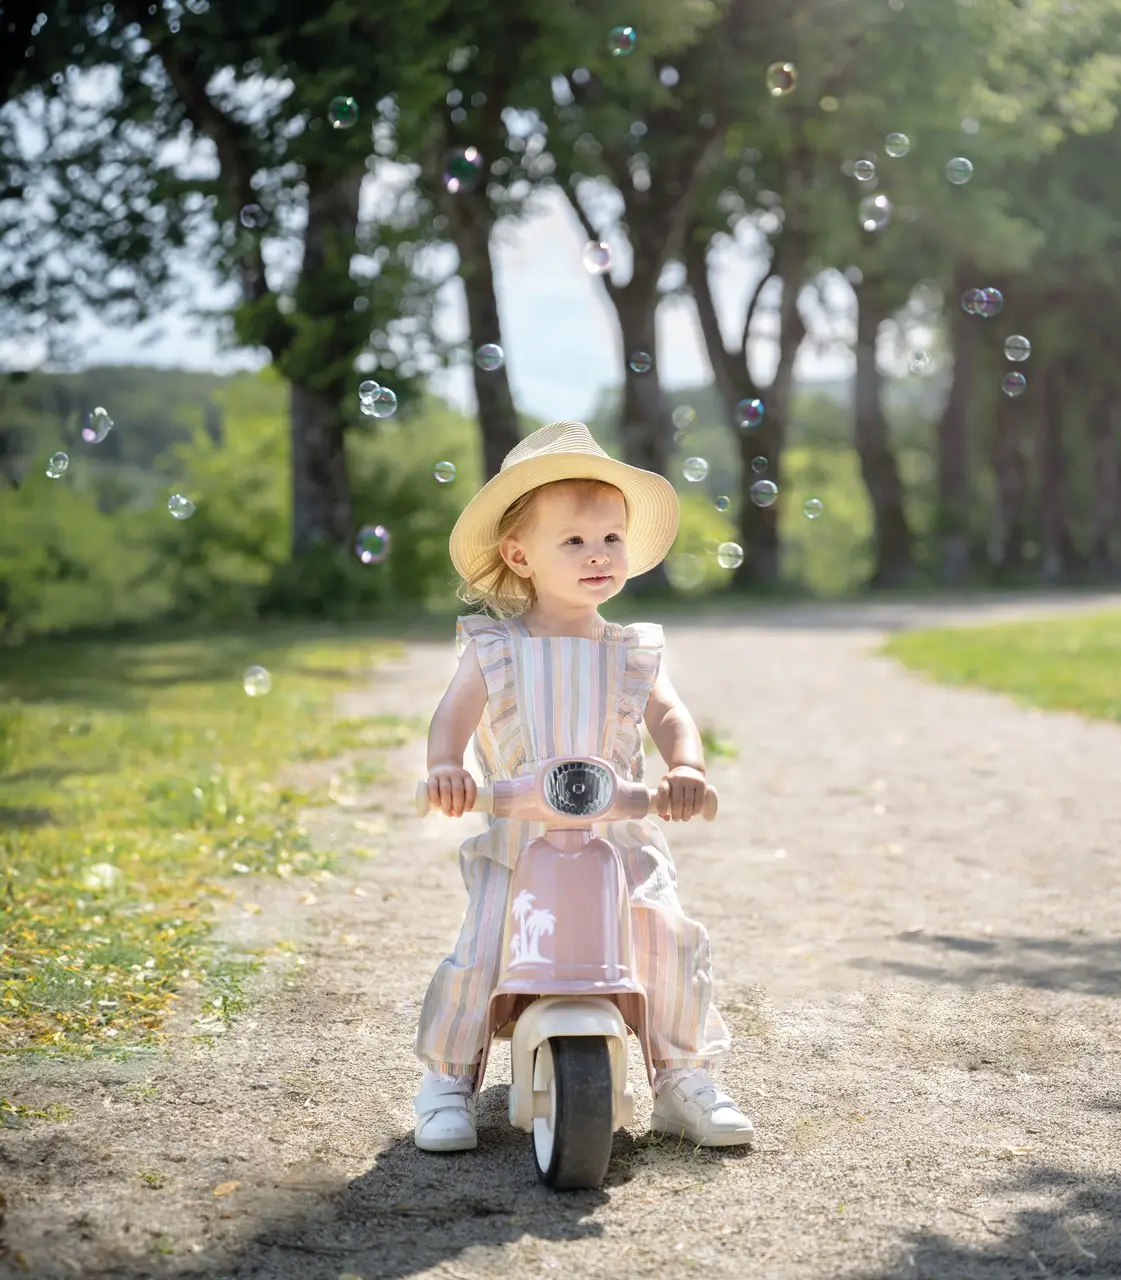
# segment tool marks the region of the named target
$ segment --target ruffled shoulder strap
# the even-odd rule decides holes
[[[644,716],[647,702],[661,666],[664,648],[664,637],[662,625],[653,623],[634,623],[623,628],[623,638],[627,647],[627,658],[623,692],[623,712],[639,722]]]
[[[509,630],[504,622],[481,614],[458,616],[457,621],[456,644],[457,656],[461,656],[471,641],[475,641],[479,659],[490,697],[506,700],[514,687],[513,660]]]
[[[475,640],[480,648],[486,643],[501,638],[506,639],[508,632],[503,622],[482,614],[457,616],[456,639],[456,648],[457,656],[461,656],[471,640]]]

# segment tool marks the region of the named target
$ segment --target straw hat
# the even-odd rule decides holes
[[[628,517],[627,544],[630,578],[648,572],[664,559],[676,536],[679,520],[679,498],[673,486],[664,476],[615,461],[596,443],[585,423],[567,421],[550,424],[529,435],[507,454],[499,473],[487,482],[461,514],[450,536],[450,555],[457,572],[466,580],[481,568],[493,547],[502,515],[515,500],[540,485],[565,479],[594,478],[617,486],[625,497]]]

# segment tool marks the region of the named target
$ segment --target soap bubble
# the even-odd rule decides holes
[[[243,678],[243,686],[247,695],[251,697],[258,697],[267,694],[271,688],[271,674],[261,665],[251,665],[245,672]]]
[[[46,475],[50,478],[60,478],[65,472],[69,465],[69,459],[67,454],[63,452],[57,452],[49,458],[46,470]]]
[[[757,398],[746,398],[739,401],[736,407],[737,420],[741,429],[750,430],[758,427],[763,420],[765,412],[764,402]]]
[[[328,109],[328,117],[333,129],[344,129],[352,127],[358,120],[358,103],[353,97],[345,96],[337,96],[331,100]]]
[[[390,536],[388,530],[382,525],[367,525],[360,529],[356,537],[355,547],[357,556],[363,564],[381,563],[388,557],[390,546]]]
[[[1023,393],[1027,385],[1026,377],[1021,373],[1017,371],[1005,375],[1001,383],[1001,388],[1005,395],[1011,398],[1015,398]]]
[[[239,213],[239,220],[244,227],[250,230],[261,230],[267,225],[267,215],[260,205],[255,203],[248,203],[242,207]]]
[[[890,199],[883,192],[872,196],[868,196],[861,200],[858,206],[858,222],[863,231],[870,232],[881,230],[889,224],[894,212],[894,207]]]
[[[760,479],[752,483],[749,491],[752,502],[758,507],[767,508],[774,504],[778,496],[778,487],[772,480]]]
[[[104,440],[115,424],[105,408],[99,406],[92,410],[87,419],[87,424],[82,431],[82,439],[91,443],[99,443]]]
[[[803,505],[803,512],[806,518],[811,520],[819,518],[823,513],[824,508],[822,502],[816,498],[808,498]]]
[[[669,556],[665,562],[666,574],[672,587],[678,590],[692,590],[700,586],[704,579],[704,564],[701,556],[685,553],[676,553]]]
[[[370,402],[370,408],[374,417],[381,419],[391,417],[396,412],[398,405],[397,396],[391,389],[381,386],[374,394]]]
[[[636,48],[637,38],[635,30],[629,26],[620,26],[612,29],[608,36],[608,47],[612,55],[616,57],[629,55]]]
[[[631,356],[628,362],[630,369],[637,374],[643,374],[648,372],[652,369],[653,361],[652,357],[647,351],[636,351]]]
[[[955,157],[948,162],[945,167],[945,173],[948,180],[954,185],[963,185],[969,182],[973,175],[973,163],[965,157]]]
[[[485,372],[493,372],[501,368],[504,362],[504,353],[502,347],[493,343],[488,343],[480,346],[477,351],[475,357],[477,366]]]
[[[866,182],[874,180],[877,177],[875,164],[871,161],[866,159],[860,159],[855,162],[852,169],[854,177],[861,182]]]
[[[979,290],[980,297],[975,301],[974,313],[985,318],[990,318],[998,314],[1003,308],[1003,296],[1000,290],[992,287],[988,287]]]
[[[715,504],[716,510],[723,513],[728,511],[731,505],[731,501],[729,497],[725,495],[720,495],[715,500]]]
[[[912,374],[917,374],[922,372],[930,365],[930,358],[928,353],[924,350],[917,350],[911,353],[909,361],[909,369]]]
[[[911,141],[906,134],[894,132],[886,136],[884,148],[888,156],[894,158],[906,156],[911,148]]]
[[[360,402],[372,402],[375,395],[380,388],[380,384],[371,380],[366,380],[359,384],[358,390]]]
[[[696,420],[696,411],[689,405],[678,405],[671,414],[671,420],[674,427],[678,432],[686,432],[693,426]]]
[[[482,171],[483,157],[476,147],[469,146],[465,148],[457,148],[449,151],[445,159],[444,173],[443,178],[445,189],[452,194],[470,190],[477,184]]]
[[[1004,353],[1007,359],[1014,362],[1022,362],[1027,360],[1031,353],[1031,342],[1023,335],[1011,335],[1005,340]]]
[[[583,249],[582,258],[584,267],[591,275],[602,275],[609,271],[612,258],[610,247],[605,242],[588,241]]]
[[[709,471],[709,463],[701,457],[688,457],[683,464],[683,475],[686,480],[695,483],[705,479]]]
[[[449,461],[441,461],[436,464],[433,473],[435,479],[440,483],[444,484],[449,483],[456,478],[456,468],[454,464]]]
[[[978,314],[977,308],[982,300],[982,290],[978,288],[971,288],[964,291],[961,297],[961,304],[962,310],[969,314]]]
[[[739,544],[730,541],[719,544],[716,553],[717,561],[722,568],[729,569],[735,569],[743,563],[744,557],[743,549]]]
[[[766,70],[766,85],[772,97],[784,96],[795,88],[797,81],[797,70],[794,64],[789,62],[773,62]]]
[[[181,494],[175,493],[170,496],[167,503],[169,512],[178,520],[184,520],[190,518],[195,512],[196,506],[190,499]]]

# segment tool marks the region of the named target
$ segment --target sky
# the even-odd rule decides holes
[[[621,341],[611,305],[601,281],[583,268],[581,255],[587,236],[562,193],[543,191],[538,214],[524,222],[499,225],[493,248],[503,347],[515,402],[522,411],[549,421],[590,416],[602,390],[620,383],[622,363]],[[160,317],[160,338],[145,346],[142,341],[151,328],[130,331],[107,328],[90,319],[80,334],[85,364],[137,364],[217,371],[259,366],[263,362],[259,351],[221,352],[212,335],[200,333],[186,315],[169,312]],[[659,362],[662,384],[670,390],[707,384],[712,378],[693,304],[690,299],[668,299],[660,308],[658,319]],[[749,241],[718,250],[710,261],[712,285],[726,338],[732,341],[741,329],[746,300],[763,267],[763,259]],[[457,280],[443,290],[436,321],[445,336],[465,341],[469,333],[462,289]],[[800,379],[835,378],[851,374],[851,357],[846,351],[820,358],[806,343],[795,372]],[[475,408],[469,368],[462,367],[435,377],[433,388],[469,413]],[[769,383],[777,358],[775,343],[765,335],[751,344],[752,371],[760,385]],[[611,273],[624,283],[628,275],[627,246],[606,231],[605,238],[616,251]],[[184,273],[196,286],[196,294],[218,298],[212,281],[188,267]],[[852,294],[841,284],[836,301],[843,307]],[[765,333],[770,316],[755,322]]]

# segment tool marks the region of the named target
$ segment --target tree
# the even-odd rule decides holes
[[[557,164],[557,177],[591,243],[624,238],[629,260],[629,277],[624,284],[605,272],[599,277],[618,318],[621,339],[623,392],[620,433],[624,457],[631,464],[666,474],[672,434],[659,383],[655,320],[665,266],[682,254],[692,206],[703,178],[719,154],[732,111],[734,81],[740,72],[751,33],[766,25],[762,9],[747,0],[733,0],[722,8],[715,21],[691,33],[682,30],[677,45],[646,62],[632,63],[613,77],[582,68],[567,77],[552,106],[546,108],[550,151]],[[639,352],[650,356],[650,364],[633,359]]]
[[[110,267],[102,291],[80,295],[133,321],[153,315],[175,289],[171,258],[188,245],[221,280],[234,281],[239,296],[225,316],[228,338],[266,349],[290,385],[293,498],[292,551],[298,558],[320,544],[334,550],[349,545],[353,527],[343,438],[356,419],[354,386],[363,356],[370,374],[385,370],[400,394],[433,363],[430,344],[400,341],[402,322],[426,317],[431,293],[410,272],[412,256],[407,202],[397,202],[380,225],[366,216],[360,202],[371,171],[371,132],[399,113],[422,113],[435,101],[457,30],[447,0],[412,0],[373,15],[345,0],[335,0],[313,12],[294,3],[193,7],[170,24],[137,0],[124,0],[90,24],[89,62],[100,61],[104,100],[83,108],[81,85],[66,81],[40,104],[44,114],[59,108],[71,128],[46,130],[43,148],[27,165],[41,175],[39,192],[59,221],[59,249],[72,252],[84,239],[74,217],[84,216]],[[50,279],[44,256],[37,278]]]

